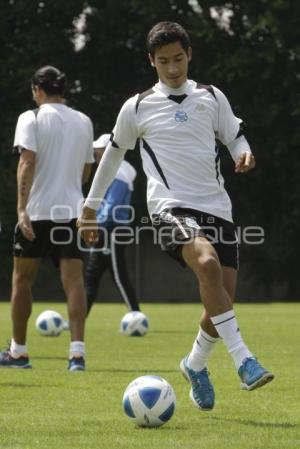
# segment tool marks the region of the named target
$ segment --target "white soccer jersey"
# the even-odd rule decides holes
[[[228,147],[235,161],[243,151],[250,151],[247,141],[239,138],[241,120],[235,116],[225,95],[217,87],[200,85],[188,79],[179,89],[171,89],[160,81],[151,89],[126,101],[119,114],[113,133],[113,143],[114,147],[133,149],[139,137],[144,170],[148,178],[147,193],[148,208],[150,215],[160,213],[164,208],[177,207],[190,208],[209,213],[232,222],[231,202],[224,186],[224,180],[220,172],[218,150],[216,146],[216,138]]]
[[[48,103],[40,106],[36,114],[31,110],[27,111],[20,115],[17,124],[14,143],[15,147],[23,148],[34,151],[36,155],[36,163],[33,182],[26,210],[31,220],[59,220],[75,218],[79,215],[83,199],[81,179],[85,163],[94,163],[93,148],[93,130],[91,120],[82,113],[60,103]]]

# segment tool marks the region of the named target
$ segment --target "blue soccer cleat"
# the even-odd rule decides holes
[[[186,379],[191,384],[190,397],[195,406],[199,408],[204,411],[209,411],[213,409],[215,396],[213,386],[209,379],[209,374],[206,368],[202,369],[201,371],[197,372],[187,367],[187,361],[188,357],[187,357],[181,361],[180,366],[181,371],[183,375]]]
[[[17,358],[12,357],[12,356],[9,350],[4,351],[0,352],[0,367],[10,368],[23,369],[30,369],[33,367],[30,363],[28,355],[23,355]]]
[[[68,370],[71,371],[85,371],[85,361],[83,357],[72,357],[69,361],[68,366]]]
[[[270,372],[263,368],[257,360],[257,359],[253,357],[249,357],[244,359],[238,371],[238,373],[242,382],[241,388],[249,391],[261,387],[274,379],[274,375]]]

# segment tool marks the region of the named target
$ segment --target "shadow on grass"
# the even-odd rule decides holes
[[[149,431],[149,433],[165,431],[172,431],[177,430],[181,431],[184,430],[188,430],[190,427],[186,425],[173,425],[169,423],[166,423],[166,425],[164,425],[156,427],[152,427],[140,426],[134,425],[133,430],[134,431],[140,431],[145,432]]]
[[[298,427],[298,424],[284,423],[280,423],[264,422],[251,420],[241,419],[222,418],[214,417],[210,417],[211,420],[224,421],[228,422],[235,423],[252,426],[255,427],[278,428],[294,428]]]

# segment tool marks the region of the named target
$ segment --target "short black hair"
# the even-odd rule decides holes
[[[66,79],[65,74],[60,71],[60,70],[53,66],[48,65],[42,67],[35,72],[31,80],[32,86],[37,86],[45,91],[46,94],[51,95],[63,95],[65,90],[65,83]]]
[[[147,38],[147,48],[149,53],[154,56],[156,50],[160,48],[165,45],[179,41],[187,54],[190,43],[190,39],[188,34],[186,30],[179,24],[175,22],[164,21],[156,24],[149,32]]]

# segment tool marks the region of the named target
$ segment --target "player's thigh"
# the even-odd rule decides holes
[[[218,268],[220,264],[216,250],[214,248],[205,237],[198,236],[191,241],[187,242],[182,245],[182,256],[186,264],[196,273],[198,273],[200,267],[206,264],[212,262]]]
[[[61,258],[59,264],[60,268],[60,272],[61,278],[63,285],[68,285],[71,283],[79,284],[83,283],[83,263],[82,259],[78,258]]]

